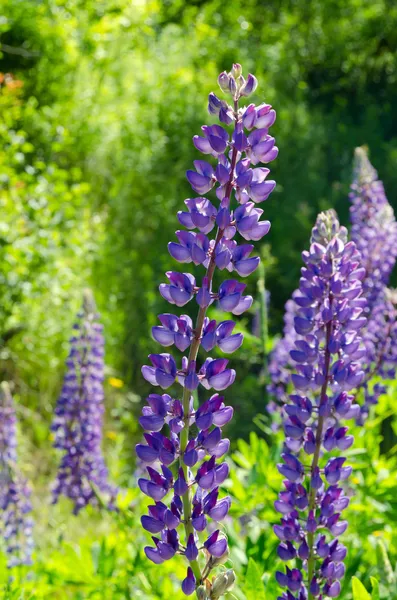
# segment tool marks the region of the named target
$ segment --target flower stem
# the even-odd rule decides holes
[[[185,386],[183,393],[182,401],[184,417],[184,427],[180,434],[180,457],[179,461],[185,477],[188,482],[188,469],[183,460],[183,455],[189,440],[190,399],[191,393]],[[198,352],[200,346],[203,330],[207,307],[200,307],[197,317],[193,340],[190,349],[188,359],[188,366],[192,361],[196,361]],[[191,504],[191,491],[189,487],[187,491],[182,497],[186,540],[186,545],[190,535],[194,533],[191,517],[192,513]],[[215,269],[215,251],[218,244],[223,237],[224,229],[218,228],[214,246],[209,261],[206,273],[207,282],[210,293]],[[232,153],[229,179],[226,185],[225,192],[225,197],[230,201],[235,168],[237,160],[237,150],[233,147]],[[197,581],[197,585],[200,585],[202,577],[198,559],[189,562]],[[236,124],[238,119],[237,112],[237,102],[235,102],[235,118]]]
[[[262,350],[263,361],[264,377],[265,381],[267,381],[268,370],[267,357],[267,353],[266,349],[268,336],[268,316],[266,292],[266,276],[264,263],[262,259],[259,265],[259,276],[257,285],[259,293],[260,313],[260,335]]]
[[[329,373],[331,357],[329,348],[329,344],[332,332],[332,321],[327,323],[326,330],[325,353],[324,358],[325,362],[324,367],[324,381],[321,390],[320,401],[319,406],[321,407],[326,400],[326,396],[329,379]],[[317,426],[315,445],[315,450],[311,466],[311,474],[313,474],[318,466],[321,448],[324,424],[324,417],[319,415]],[[309,555],[308,562],[308,585],[309,589],[314,574],[316,558],[314,552],[314,533],[309,531],[308,536]],[[310,482],[309,503],[308,512],[315,511],[316,505],[316,489],[312,487]],[[309,592],[308,600],[313,600],[314,596]],[[332,308],[332,295],[329,296],[331,310]]]

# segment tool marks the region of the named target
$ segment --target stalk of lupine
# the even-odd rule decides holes
[[[53,490],[53,502],[56,503],[61,495],[68,497],[73,501],[75,515],[88,504],[98,505],[98,492],[109,498],[109,508],[112,508],[116,490],[108,481],[108,474],[102,451],[102,438],[104,403],[103,381],[104,377],[104,347],[103,328],[99,321],[92,295],[87,289],[84,295],[83,310],[78,314],[70,344],[70,351],[66,362],[67,370],[56,408],[52,428],[55,435],[54,447],[62,451],[62,456]]]
[[[390,275],[396,262],[397,252],[397,224],[392,208],[387,199],[382,181],[378,179],[377,173],[369,161],[365,148],[359,147],[355,151],[354,179],[349,197],[351,202],[350,214],[352,226],[351,231],[351,238],[356,244],[362,258],[362,265],[367,272],[363,284],[364,294],[368,302],[368,313],[371,310],[379,295],[383,293],[385,286],[389,283]]]
[[[289,400],[288,391],[288,386],[291,381],[291,376],[294,370],[295,363],[291,356],[291,350],[294,350],[296,342],[303,338],[303,334],[296,329],[295,324],[295,320],[299,313],[300,307],[295,298],[300,295],[300,290],[298,289],[293,292],[292,296],[287,302],[285,306],[283,336],[276,344],[270,356],[269,369],[270,382],[267,389],[273,400],[268,405],[269,412],[280,412],[283,406]],[[331,229],[334,236],[339,230],[339,225],[335,211],[331,209],[327,212]],[[343,228],[343,232],[347,231]]]
[[[281,542],[277,553],[283,561],[297,560],[296,565],[276,574],[279,584],[288,589],[279,598],[283,600],[337,597],[340,592],[340,582],[345,570],[343,562],[347,550],[338,540],[348,526],[341,516],[349,501],[339,483],[349,478],[351,467],[345,465],[346,459],[338,453],[350,447],[354,440],[341,420],[356,418],[359,409],[349,392],[358,386],[364,375],[359,363],[364,352],[359,333],[366,321],[362,314],[367,302],[362,295],[362,279],[365,273],[360,264],[360,256],[353,242],[347,242],[347,230],[339,226],[334,211],[320,214],[312,233],[310,250],[303,253],[304,266],[295,302],[299,308],[294,321],[296,331],[300,337],[290,355],[296,364],[296,371],[292,376],[292,382],[296,390],[285,407],[285,450],[278,468],[285,477],[285,490],[281,492],[274,506],[282,515],[281,525],[276,525],[274,529]]]
[[[365,371],[365,377],[360,387],[364,390],[364,401],[361,405],[361,410],[357,420],[357,424],[363,424],[369,416],[371,407],[377,404],[380,396],[386,392],[386,386],[381,382],[371,385],[372,378],[377,375],[384,379],[394,380],[396,376],[397,366],[397,296],[396,291],[385,287],[383,291],[379,293],[368,316],[367,324],[362,336],[366,350],[366,355],[363,361],[363,367]]]
[[[5,550],[8,556],[7,564],[8,568],[32,564],[33,539],[32,535],[33,521],[29,514],[32,509],[30,498],[31,491],[27,481],[18,473],[17,464],[16,416],[14,402],[7,383],[3,382],[0,387],[0,536],[3,541]]]
[[[392,208],[387,200],[382,182],[378,180],[378,174],[369,161],[365,148],[357,148],[355,152],[354,179],[349,197],[352,204],[350,210],[352,226],[351,238],[355,243],[362,257],[362,265],[365,270],[365,276],[363,280],[363,294],[368,301],[365,313],[368,323],[363,335],[366,352],[364,364],[366,375],[363,382],[365,399],[359,419],[359,424],[364,421],[371,405],[375,404],[384,387],[380,384],[372,388],[368,384],[373,375],[387,373],[388,377],[394,378],[397,365],[393,363],[389,349],[393,341],[392,336],[396,328],[396,312],[387,289],[388,282],[397,257],[397,225]],[[269,368],[271,382],[268,388],[269,393],[275,398],[275,402],[269,404],[270,409],[276,409],[287,399],[287,388],[293,368],[289,353],[298,336],[291,324],[298,308],[292,299],[286,304],[285,323],[283,336],[272,353]]]
[[[297,313],[298,308],[294,300],[294,295],[299,292],[297,289],[285,305],[283,335],[277,343],[271,353],[269,363],[268,370],[270,382],[266,387],[271,399],[267,405],[267,410],[271,413],[278,412],[283,405],[288,401],[288,394],[287,390],[294,364],[290,356],[290,352],[299,336],[296,332],[294,325],[294,319]]]
[[[230,73],[222,73],[218,79],[221,89],[232,96],[232,106],[211,93],[209,97],[209,113],[218,116],[221,124],[202,127],[203,136],[194,136],[193,141],[196,148],[213,159],[215,164],[200,160],[194,162],[195,170],[187,171],[187,177],[194,191],[201,196],[185,200],[187,211],[177,213],[179,221],[189,231],[176,231],[177,241],[169,243],[169,252],[177,261],[205,267],[200,284],[191,273],[167,272],[168,284],[160,284],[160,293],[170,304],[182,307],[194,298],[199,306],[195,325],[188,315],[161,314],[160,325],[153,328],[153,338],[165,347],[174,345],[182,352],[189,351],[179,365],[170,353],[149,355],[152,366],[142,367],[143,376],[153,385],[166,389],[176,381],[182,386],[181,399],[165,394],[150,394],[140,422],[145,431],[145,444],[137,445],[137,454],[147,465],[148,478],[139,479],[139,488],[155,502],[149,508],[149,516],[142,517],[142,526],[153,535],[154,546],[145,547],[147,557],[158,565],[178,553],[184,555],[189,565],[182,587],[186,596],[195,592],[200,600],[220,598],[234,582],[233,571],[221,572],[211,584],[208,578],[213,568],[227,558],[227,540],[218,525],[228,514],[231,498],[220,496],[220,487],[228,475],[228,464],[222,460],[229,447],[229,439],[222,439],[221,428],[232,419],[233,410],[219,393],[232,384],[235,378],[235,371],[229,368],[227,359],[207,357],[200,367],[197,362],[199,347],[208,353],[217,346],[224,353],[234,352],[242,345],[243,335],[234,332],[235,322],[229,319],[218,323],[206,316],[207,309],[214,301],[224,311],[239,315],[251,307],[252,296],[244,296],[245,284],[230,278],[222,282],[218,290],[213,290],[214,269],[233,271],[244,277],[252,273],[259,265],[259,257],[249,257],[254,246],[249,243],[238,245],[234,238],[238,232],[248,242],[261,239],[269,230],[270,222],[260,220],[263,211],[255,205],[266,200],[275,186],[275,182],[266,180],[270,170],[264,167],[252,168],[259,162],[269,163],[278,155],[275,140],[267,133],[275,118],[275,111],[267,104],[239,107],[240,98],[250,95],[257,86],[256,78],[251,75],[245,80],[241,72],[241,66],[236,64]],[[217,392],[195,409],[192,394],[200,385]],[[219,207],[203,196],[215,187]],[[206,236],[215,229],[213,240]],[[233,126],[232,135],[227,130],[228,124]],[[233,195],[238,204],[232,207]],[[181,527],[185,533],[180,537]]]
[[[268,309],[270,296],[270,292],[266,288],[266,268],[262,260],[259,265],[257,286],[258,294],[258,301],[259,307],[256,312],[252,326],[252,332],[261,340],[261,352],[263,359],[263,374],[265,379],[267,378],[268,366],[267,346],[268,334]]]
[[[364,400],[358,420],[360,424],[366,420],[371,406],[377,403],[379,396],[386,390],[380,382],[371,388],[370,381],[374,375],[395,379],[397,362],[393,347],[395,346],[397,325],[395,304],[393,302],[393,295],[386,287],[397,258],[397,223],[392,209],[386,197],[383,185],[368,158],[366,148],[355,148],[354,180],[351,189],[350,199],[352,203],[350,211],[352,224],[351,235],[361,253],[363,265],[367,273],[363,282],[364,294],[368,302],[366,313],[368,323],[363,335],[364,343],[366,348],[365,367],[366,376],[363,382]]]

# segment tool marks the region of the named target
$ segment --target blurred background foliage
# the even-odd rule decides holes
[[[271,171],[278,184],[265,209],[273,227],[261,250],[266,268],[266,283],[270,292],[269,323],[271,336],[280,332],[284,304],[298,282],[301,251],[307,246],[309,233],[318,210],[335,207],[344,223],[348,223],[348,195],[354,146],[367,144],[391,202],[397,208],[397,4],[392,0],[107,0],[0,0],[0,261],[0,365],[2,377],[13,381],[24,432],[24,451],[40,458],[30,469],[37,476],[52,470],[51,458],[40,460],[49,448],[48,422],[60,387],[68,336],[84,285],[92,286],[105,325],[108,369],[108,413],[106,437],[112,475],[126,485],[133,482],[133,442],[139,434],[135,416],[147,388],[140,375],[140,366],[154,346],[149,333],[158,313],[167,309],[156,289],[173,263],[165,248],[178,226],[175,213],[191,193],[184,174],[197,154],[190,140],[208,120],[205,95],[216,88],[216,75],[237,60],[258,77],[260,84],[254,100],[272,102],[279,116],[274,131],[281,154]],[[239,376],[229,395],[240,416],[228,431],[233,440],[255,434],[269,442],[269,431],[261,429],[266,398],[263,377],[263,349],[257,335],[258,302],[239,326],[247,333],[244,348],[233,361]],[[130,586],[131,560],[143,560],[130,540],[120,556],[115,541],[118,528],[96,545],[81,543],[79,561],[91,560],[91,570],[81,566],[91,591],[75,598],[118,598],[115,590],[101,597],[103,582],[120,568],[125,585]],[[397,528],[392,483],[386,479],[395,457],[377,457],[376,429],[361,442],[371,445],[371,462],[362,462],[362,498],[382,481],[386,498],[374,500],[370,516],[380,514],[380,531],[388,514],[392,523],[387,531],[386,548]],[[275,472],[269,472],[270,457],[262,472],[242,440],[234,458],[251,486],[235,485],[233,494],[242,498],[235,511],[257,510],[256,485],[278,488]],[[356,564],[351,573],[361,572],[369,586],[371,548],[376,546],[376,531],[369,531],[368,506],[358,502],[356,516],[368,536],[365,543],[354,541]],[[274,559],[274,540],[250,522],[248,555],[269,571]],[[162,598],[171,595],[169,573],[163,571],[164,596],[155,591],[147,561],[129,593],[134,598]],[[75,549],[63,546],[63,576],[48,563],[44,567],[52,594],[59,577],[77,578]],[[259,298],[255,276],[250,284],[250,292]],[[243,555],[237,530],[235,551]],[[58,516],[57,527],[53,537],[63,535]]]
[[[273,170],[278,188],[265,210],[273,225],[268,239],[273,260],[266,279],[270,292],[270,326],[273,333],[279,331],[283,306],[297,282],[301,253],[318,210],[334,206],[345,222],[348,214],[348,197],[353,147],[366,143],[393,202],[392,190],[397,188],[397,7],[393,1],[345,0],[244,1],[116,1],[112,2],[48,0],[41,2],[18,0],[2,3],[0,71],[14,75],[13,88],[3,82],[1,99],[4,119],[1,125],[2,205],[6,217],[1,248],[12,272],[3,275],[1,298],[3,329],[25,327],[12,346],[18,356],[28,340],[52,370],[62,355],[58,350],[61,333],[65,340],[72,310],[84,282],[93,286],[107,331],[108,361],[138,395],[146,391],[139,372],[142,359],[153,347],[148,331],[165,305],[156,290],[171,262],[165,247],[177,227],[175,213],[191,193],[184,174],[197,154],[190,139],[207,120],[206,95],[215,86],[216,74],[237,59],[260,78],[258,98],[273,103],[279,114],[275,132],[281,155]],[[248,356],[240,354],[240,386],[235,386],[233,401],[252,417],[263,403],[263,390],[251,390],[257,376]],[[23,381],[37,393],[37,372],[26,366]],[[244,433],[252,426],[248,417]],[[39,307],[31,299],[40,296]]]

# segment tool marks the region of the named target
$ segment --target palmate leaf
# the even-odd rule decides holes
[[[246,574],[244,590],[247,600],[266,600],[265,592],[260,570],[257,564],[254,559],[250,558],[248,564],[248,566]]]

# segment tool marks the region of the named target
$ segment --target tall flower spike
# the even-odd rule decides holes
[[[98,505],[98,492],[105,495],[109,501],[109,508],[113,508],[113,501],[117,490],[108,483],[108,474],[102,452],[102,436],[104,405],[103,381],[104,377],[104,344],[103,331],[91,292],[86,290],[84,296],[83,310],[78,314],[70,344],[70,351],[66,363],[67,368],[62,389],[55,411],[52,429],[55,435],[54,447],[62,452],[62,456],[53,490],[53,502],[56,503],[61,495],[70,498],[74,504],[75,515],[88,504]]]
[[[360,147],[355,149],[354,180],[351,188],[350,199],[351,203],[350,214],[352,226],[351,233],[351,238],[356,244],[362,258],[362,265],[366,272],[365,280],[363,284],[364,294],[368,302],[369,311],[387,285],[397,257],[397,224],[392,208],[387,199],[382,181],[378,179],[377,173],[370,163],[365,148]]]
[[[195,594],[202,600],[220,598],[234,583],[233,571],[222,572],[210,582],[209,573],[228,556],[227,540],[218,525],[227,515],[230,507],[230,498],[221,496],[220,488],[228,475],[228,464],[222,459],[229,447],[229,440],[222,437],[222,427],[232,419],[233,409],[225,404],[223,396],[216,392],[195,409],[191,392],[200,387],[220,392],[232,384],[236,375],[226,359],[208,357],[200,364],[198,360],[199,349],[209,353],[216,345],[222,352],[232,353],[242,345],[242,334],[234,333],[235,322],[229,319],[219,323],[206,317],[207,308],[215,301],[221,310],[239,315],[251,307],[252,297],[244,294],[246,285],[228,276],[215,292],[212,287],[215,269],[237,272],[242,278],[251,274],[259,265],[259,258],[250,256],[254,246],[244,242],[240,246],[234,238],[239,233],[244,240],[260,240],[268,231],[271,223],[259,220],[263,211],[255,206],[266,200],[276,184],[268,179],[269,169],[262,167],[252,168],[260,161],[267,163],[275,158],[278,151],[268,131],[275,119],[275,111],[267,104],[239,107],[240,98],[249,96],[256,87],[256,80],[251,74],[245,81],[239,64],[234,64],[230,73],[222,73],[218,80],[222,90],[233,97],[231,106],[212,92],[209,97],[209,113],[218,116],[221,123],[234,126],[231,133],[222,125],[202,126],[202,135],[193,137],[194,146],[212,161],[196,160],[187,177],[193,189],[200,196],[185,200],[187,211],[178,212],[179,223],[190,231],[197,228],[198,232],[176,231],[178,242],[168,244],[171,257],[182,263],[192,263],[205,269],[200,283],[189,273],[167,272],[168,283],[160,285],[160,294],[171,304],[182,307],[194,298],[199,308],[195,325],[187,315],[163,314],[159,316],[160,324],[152,329],[153,338],[165,347],[174,345],[182,352],[188,352],[188,357],[183,357],[181,363],[166,353],[150,355],[151,365],[142,367],[142,375],[153,385],[165,389],[177,382],[182,386],[181,399],[161,392],[149,395],[140,422],[145,431],[145,442],[136,447],[138,456],[147,466],[148,477],[139,478],[139,488],[154,501],[149,507],[149,514],[142,517],[142,526],[153,535],[154,545],[145,548],[146,556],[158,565],[178,553],[183,553],[189,565],[181,587],[185,595]],[[214,188],[218,202],[202,197]],[[215,227],[216,233],[211,240],[207,237]],[[231,203],[234,195],[236,206]]]
[[[1,483],[0,490],[0,536],[3,541],[8,558],[7,563],[8,568],[32,564],[33,539],[32,535],[33,521],[29,514],[32,509],[30,498],[31,491],[27,481],[20,475],[17,466],[16,414],[13,399],[8,384],[4,381],[0,387],[0,479]]]
[[[294,326],[294,319],[297,313],[298,306],[295,304],[294,296],[300,293],[297,289],[285,305],[283,335],[276,344],[270,356],[268,370],[270,381],[267,387],[267,390],[271,398],[267,405],[267,410],[271,413],[279,412],[281,408],[288,400],[288,394],[287,390],[294,364],[290,356],[290,351],[294,348],[295,342],[298,336]]]
[[[365,312],[368,324],[363,332],[363,339],[366,351],[361,358],[365,374],[362,384],[365,399],[358,420],[361,425],[367,417],[371,406],[376,404],[380,394],[384,392],[384,386],[378,383],[373,387],[369,385],[371,378],[375,375],[393,379],[396,373],[397,363],[392,350],[397,342],[396,305],[392,302],[393,294],[386,288],[397,257],[397,223],[391,206],[386,197],[383,185],[368,158],[366,149],[360,147],[355,150],[354,177],[349,197],[351,202],[350,214],[352,226],[351,231],[351,238],[355,243],[362,257],[363,281],[363,294],[367,301]],[[293,368],[289,353],[298,335],[291,325],[298,308],[293,297],[286,305],[284,334],[272,353],[269,368],[271,382],[267,389],[274,399],[268,406],[270,410],[278,410],[288,397],[287,388]]]
[[[374,376],[378,376],[386,380],[396,379],[397,365],[397,298],[395,290],[389,289],[385,286],[383,290],[378,295],[367,314],[367,324],[363,333],[363,338],[365,349],[362,360],[362,365],[365,372],[365,376],[360,386],[363,390],[364,396],[364,401],[361,405],[361,410],[356,423],[362,425],[368,417],[372,406],[376,405],[380,396],[386,392],[385,384],[378,382],[373,385],[371,381]]]
[[[358,386],[364,375],[358,362],[362,351],[359,331],[366,323],[362,315],[366,302],[362,295],[362,270],[360,266],[360,256],[353,242],[347,242],[347,230],[339,225],[334,210],[320,214],[312,233],[310,250],[303,253],[304,267],[295,300],[298,307],[294,321],[295,331],[300,336],[290,354],[296,365],[292,380],[295,389],[284,409],[285,451],[278,469],[285,477],[284,488],[275,504],[276,510],[282,514],[281,524],[273,528],[280,541],[277,554],[284,561],[289,562],[298,559],[297,565],[276,574],[278,583],[288,590],[280,596],[280,600],[337,597],[340,591],[340,582],[345,570],[343,562],[347,549],[337,540],[347,527],[340,515],[349,502],[339,484],[350,476],[351,469],[339,453],[351,446],[353,438],[341,421],[355,418],[359,409],[349,392]]]
[[[363,382],[364,400],[358,422],[363,423],[368,416],[371,406],[377,403],[379,397],[386,389],[379,383],[372,387],[368,384],[374,375],[392,379],[396,377],[397,357],[394,349],[397,343],[397,314],[394,294],[386,287],[397,258],[397,223],[391,206],[386,197],[383,185],[368,158],[366,148],[358,147],[355,151],[354,178],[350,195],[351,205],[350,212],[352,225],[351,236],[362,256],[362,265],[365,270],[365,278],[363,282],[364,294],[368,302],[365,315],[368,323],[363,335],[366,352],[363,361],[366,375]]]

